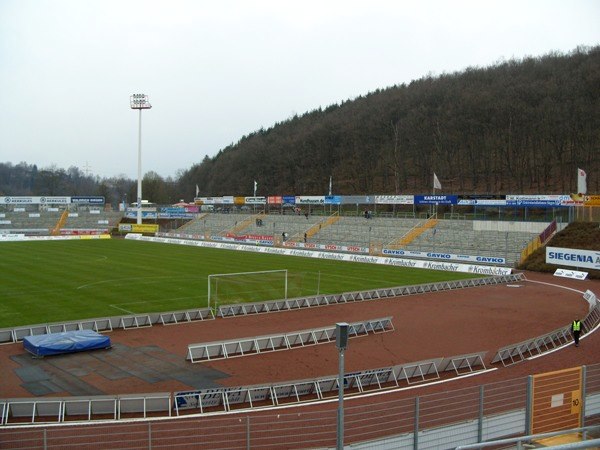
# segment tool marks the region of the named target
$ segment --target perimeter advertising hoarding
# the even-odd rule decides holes
[[[534,207],[549,207],[572,206],[573,202],[572,198],[568,195],[506,195],[506,202],[507,206]]]
[[[458,201],[458,205],[463,206],[488,206],[492,207],[499,206],[507,206],[506,200],[492,199],[464,199],[460,198]]]
[[[267,199],[267,203],[271,205],[279,205],[283,203],[283,197],[281,196],[268,196]]]
[[[473,255],[464,255],[448,253],[430,252],[383,248],[382,251],[383,255],[396,256],[401,256],[433,259],[465,261],[472,263],[501,264],[506,264],[506,259],[503,257],[496,257]]]
[[[374,202],[374,197],[372,196],[342,196],[341,199],[341,203],[344,204],[369,204]]]
[[[227,204],[234,204],[234,196],[224,196],[222,197],[195,197],[193,202],[197,205],[206,205]],[[244,197],[236,197],[241,202],[238,204],[243,204]]]
[[[600,195],[588,195],[584,196],[584,205],[587,206],[600,206]]]
[[[383,257],[319,251],[314,251],[291,248],[276,248],[243,244],[232,244],[224,242],[217,242],[195,241],[187,239],[170,239],[151,237],[145,237],[139,234],[131,233],[126,235],[126,239],[146,240],[153,242],[166,242],[174,244],[187,245],[202,247],[226,249],[250,252],[307,257],[322,259],[387,265],[401,267],[408,267],[457,272],[462,272],[483,275],[508,275],[512,273],[511,268],[459,263],[453,263],[442,261],[431,261],[390,257]]]
[[[550,264],[576,267],[600,270],[600,251],[595,251],[576,249],[553,247],[546,247],[546,263]]]
[[[105,204],[105,197],[103,196],[74,196],[72,197],[71,198],[71,203],[78,204],[103,205]]]
[[[283,204],[286,204],[295,205],[296,201],[296,197],[294,196],[283,196],[282,198]]]
[[[295,202],[296,204],[307,205],[321,205],[325,204],[325,196],[296,196],[295,198]]]
[[[264,197],[245,197],[245,204],[266,204],[266,198]]]
[[[194,203],[197,205],[213,205],[219,203],[221,203],[221,198],[211,197],[197,197],[195,198],[194,199]]]
[[[454,195],[419,195],[414,197],[414,201],[416,205],[446,205],[457,204],[458,200],[458,196]]]
[[[154,233],[158,232],[159,228],[159,224],[119,224],[119,232],[147,233]]]
[[[458,195],[458,205],[465,206],[506,206],[506,197],[502,195],[471,194],[473,195]]]
[[[376,204],[414,204],[414,195],[375,195],[374,198]]]
[[[342,203],[342,196],[335,196],[331,195],[333,196],[325,196],[325,204],[336,205],[338,205]]]
[[[42,196],[5,196],[0,198],[0,204],[69,204],[71,201],[71,197],[58,197],[54,196],[50,197]]]
[[[177,214],[184,213],[186,212],[185,208],[181,207],[163,207],[158,209],[161,213],[172,214]]]

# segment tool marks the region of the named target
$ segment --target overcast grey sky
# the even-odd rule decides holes
[[[0,0],[0,162],[37,164],[41,168],[55,165],[60,168],[76,167],[102,177],[121,175],[137,178],[138,113],[128,107],[131,93],[147,93],[154,108],[143,112],[142,125],[143,172],[154,171],[164,177],[175,176],[178,169],[186,169],[260,127],[267,128],[286,118],[423,76],[461,70],[469,66],[485,66],[504,59],[543,55],[553,50],[567,52],[580,45],[592,46],[600,44],[600,0],[396,1],[310,0],[297,1],[219,0],[207,1],[61,0]]]

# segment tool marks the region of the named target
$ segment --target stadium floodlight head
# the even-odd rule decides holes
[[[145,94],[132,94],[130,97],[130,103],[131,109],[148,109],[152,108],[151,104],[149,102],[148,96]]]
[[[135,109],[139,110],[139,123],[138,146],[138,169],[137,192],[137,223],[138,225],[142,223],[142,185],[141,152],[141,129],[142,117],[141,113],[143,109],[149,109],[152,107],[146,94],[132,94],[130,97],[130,103],[131,109]]]

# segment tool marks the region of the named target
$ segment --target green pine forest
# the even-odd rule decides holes
[[[438,175],[445,193],[570,193],[576,191],[576,170],[579,166],[588,172],[588,191],[600,192],[598,172],[600,168],[600,47],[577,50],[568,55],[552,54],[537,58],[503,62],[484,68],[472,67],[458,73],[424,77],[409,84],[390,87],[335,105],[290,118],[267,129],[259,130],[190,169],[182,178],[200,186],[203,193],[213,195],[250,194],[253,178],[261,181],[260,196],[272,193],[326,195],[331,174],[335,194],[406,193],[431,193],[433,171]]]
[[[331,175],[334,194],[418,194],[431,192],[433,171],[437,174],[444,194],[463,193],[561,194],[576,192],[576,168],[587,171],[588,193],[600,193],[600,46],[578,48],[567,54],[551,53],[543,56],[498,62],[488,67],[470,67],[460,72],[424,77],[406,84],[385,87],[349,100],[286,118],[266,129],[257,130],[191,167],[181,169],[175,179],[152,172],[144,174],[144,197],[156,203],[164,204],[193,198],[198,184],[201,196],[252,195],[253,179],[259,182],[257,195],[327,195]],[[114,204],[124,197],[135,198],[135,180],[86,176],[77,169],[39,168],[35,165],[0,163],[0,195],[103,195]]]

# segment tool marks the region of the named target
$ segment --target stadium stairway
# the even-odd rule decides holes
[[[425,231],[434,227],[439,223],[438,219],[434,217],[430,217],[424,224],[415,226],[406,234],[397,240],[392,242],[388,246],[389,248],[396,249],[402,248],[409,244],[423,234]]]
[[[236,234],[240,233],[240,232],[245,230],[258,221],[256,220],[263,220],[265,216],[265,213],[261,211],[258,214],[252,215],[237,223],[231,228],[229,230],[225,230],[220,233],[221,235],[225,235],[229,233]]]
[[[324,229],[338,222],[340,219],[338,212],[334,212],[332,215],[310,227],[305,233],[307,238],[311,238],[320,232]],[[299,241],[304,239],[304,236],[297,236],[297,235],[292,238]]]
[[[64,210],[55,226],[51,231],[51,235],[54,236],[60,235],[60,231],[66,222],[68,215],[68,210]]]

